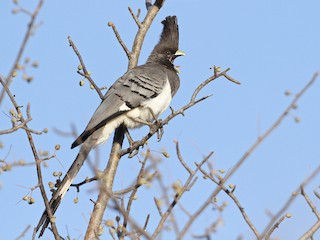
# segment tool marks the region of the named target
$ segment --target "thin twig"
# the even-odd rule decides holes
[[[96,176],[95,177],[89,178],[87,178],[81,182],[80,182],[76,184],[72,184],[69,186],[74,187],[76,187],[78,193],[79,191],[80,193],[80,187],[85,184],[89,183],[93,181],[97,181],[98,179]]]
[[[189,173],[189,174],[193,174],[193,172],[192,171],[184,161],[181,154],[180,150],[179,143],[178,141],[175,141],[176,146],[176,150],[177,156],[179,160],[184,167]]]
[[[111,27],[112,27],[114,33],[119,43],[122,47],[126,54],[128,58],[128,60],[130,60],[131,54],[129,50],[126,46],[121,37],[120,36],[119,32],[117,31],[116,27],[113,22],[108,22],[108,26]]]
[[[311,200],[308,195],[304,190],[304,188],[305,187],[301,186],[301,194],[305,199],[310,207],[312,211],[316,216],[319,221],[320,219],[320,215],[316,208],[316,207]]]
[[[156,239],[156,238],[163,228],[164,226],[164,224],[168,217],[172,212],[172,210],[174,207],[178,202],[182,196],[186,191],[193,179],[195,175],[204,163],[208,161],[211,157],[213,153],[212,151],[209,155],[207,155],[199,164],[198,163],[196,168],[193,172],[193,173],[192,175],[191,173],[186,182],[180,191],[180,192],[175,195],[175,197],[166,211],[163,215],[159,222],[157,227],[152,236],[152,239]]]
[[[24,36],[24,38],[21,45],[13,65],[6,79],[5,85],[8,87],[11,85],[12,81],[12,77],[13,73],[16,69],[19,64],[21,58],[23,54],[26,47],[27,43],[30,38],[31,34],[35,24],[35,21],[39,13],[44,1],[43,0],[39,0],[39,2],[35,9],[35,10],[31,16],[31,19],[27,26],[28,26],[28,28]],[[2,102],[6,91],[4,90],[6,89],[2,89],[0,96],[0,106]]]
[[[170,201],[167,187],[165,185],[161,174],[160,173],[157,177],[158,182],[163,196],[164,200],[166,206],[170,206],[171,202]],[[171,214],[171,221],[173,228],[174,231],[177,235],[179,231],[179,229],[178,224],[175,215],[173,211]],[[161,208],[159,213],[159,215],[161,211],[161,217],[163,217],[163,214]],[[157,202],[156,205],[159,204],[159,202]],[[158,210],[159,212],[159,209],[157,205]]]
[[[135,15],[130,7],[128,7],[128,9],[132,17],[136,23],[139,28],[141,28],[142,24],[141,26],[141,23],[138,18],[138,14],[136,15]]]
[[[159,205],[159,200],[155,197],[154,196],[154,201],[157,208],[158,212],[161,218],[163,215],[160,204]]]
[[[88,72],[81,55],[71,38],[72,37],[68,36],[68,40],[71,47],[72,47],[78,58],[82,68],[84,74],[83,75],[90,83],[95,89],[99,96],[103,101],[104,97],[104,96],[99,88],[91,77],[89,72]],[[78,71],[79,74],[82,72]]]
[[[279,220],[280,221],[278,221],[274,224],[266,235],[265,240],[269,240],[271,236],[275,229],[279,227],[279,226],[287,217],[287,215],[282,216]]]
[[[316,72],[311,79],[300,91],[293,100],[284,111],[273,124],[272,124],[270,128],[266,130],[264,134],[259,138],[257,140],[244,154],[237,162],[229,171],[227,175],[221,180],[221,185],[217,186],[215,190],[211,194],[208,198],[198,209],[194,214],[193,217],[188,220],[178,238],[178,239],[182,239],[197,217],[208,207],[210,203],[210,199],[216,197],[218,193],[222,190],[222,185],[235,173],[251,154],[270,134],[272,132],[277,128],[288,115],[291,109],[294,108],[301,97],[312,85],[316,80],[318,76],[319,72]],[[267,233],[265,232],[261,234],[262,237]],[[268,230],[272,225],[267,227]]]
[[[138,187],[137,187],[135,188],[134,188],[130,195],[128,202],[127,207],[125,211],[123,226],[126,228],[127,228],[128,219],[127,217],[129,216],[131,209],[132,204],[134,200],[134,196],[135,197],[138,190]],[[142,185],[140,183],[143,176],[144,172],[145,165],[148,159],[150,154],[150,150],[149,149],[146,153],[145,157],[141,164],[141,167],[139,173],[137,177],[137,180],[136,185],[138,186]]]
[[[273,216],[261,234],[261,240],[266,235],[268,231],[272,226],[276,220],[280,218],[293,202],[296,198],[297,194],[291,194],[291,195],[280,210],[275,214]],[[304,181],[300,184],[294,192],[298,193],[300,190],[302,186],[303,188],[311,181],[320,173],[320,164]]]
[[[16,239],[15,237],[15,240],[19,240],[25,237],[25,235],[29,230],[31,227],[31,225],[28,225],[23,231]]]
[[[60,239],[56,226],[54,221],[52,212],[49,203],[43,183],[41,167],[41,162],[42,162],[38,155],[33,139],[31,132],[26,127],[25,131],[27,135],[30,146],[35,160],[37,170],[38,182],[43,200],[46,208],[46,210],[50,219],[51,224],[52,228],[52,231],[56,240]],[[20,120],[22,124],[25,120],[20,110],[20,108],[11,92],[8,87],[3,80],[1,76],[0,77],[0,82],[5,90],[15,108],[20,116]],[[33,238],[34,238],[36,233],[34,230]],[[27,127],[27,124],[24,125]]]
[[[207,173],[204,169],[200,167],[200,171],[203,173],[206,178],[208,178],[216,184],[221,186],[223,191],[232,199],[237,206],[241,213],[248,226],[249,226],[257,238],[258,240],[260,237],[260,235],[258,231],[244,210],[244,209],[237,198],[234,194],[234,187],[231,191],[224,186],[225,185],[221,185],[220,182],[221,181],[216,180],[214,177]]]
[[[131,52],[130,60],[128,64],[128,69],[132,69],[133,68],[137,65],[141,50],[146,34],[148,31],[155,17],[159,11],[163,4],[164,0],[156,0],[155,4],[147,6],[148,12],[142,23],[136,36],[134,40],[134,41]]]
[[[306,240],[313,239],[312,237],[317,230],[320,229],[320,220],[316,222],[303,236],[298,239],[301,240]]]
[[[166,119],[162,120],[162,126],[160,126],[156,124],[152,127],[150,129],[149,133],[144,137],[140,140],[133,143],[132,146],[122,150],[120,155],[122,158],[122,156],[133,152],[146,143],[148,139],[149,139],[164,125],[168,124],[169,121],[175,117],[179,115],[184,115],[184,112],[195,105],[206,99],[211,96],[206,96],[199,99],[196,99],[199,93],[206,85],[220,77],[224,77],[225,72],[229,71],[228,70],[228,69],[218,74],[216,74],[207,79],[198,86],[193,93],[190,102],[181,108],[179,110],[175,111],[171,108],[171,113]]]
[[[141,234],[147,239],[151,239],[151,237],[148,232],[137,224],[134,219],[129,216],[127,216],[127,219],[128,221],[132,226],[135,230],[136,231]],[[115,209],[120,212],[123,216],[126,214],[125,212],[117,201],[117,199],[113,196],[109,194],[109,198],[111,199],[115,206],[114,205],[114,209]],[[124,231],[126,231],[126,228],[123,228]]]
[[[101,190],[93,210],[91,216],[86,233],[85,239],[91,239],[95,238],[97,230],[101,224],[103,215],[109,201],[110,197],[106,192],[112,192],[113,182],[115,177],[119,162],[122,156],[121,151],[124,135],[124,126],[122,125],[116,129],[112,145],[112,148],[109,159],[108,164],[104,171],[104,176],[101,182]],[[157,5],[149,8],[147,15],[144,19],[142,26],[138,31],[135,38],[132,49],[128,66],[129,70],[137,65],[143,41],[147,32],[155,17],[159,11],[162,5],[161,6]],[[156,0],[156,3],[164,2],[162,1]]]
[[[320,195],[315,189],[313,192],[318,199],[320,199]]]
[[[33,119],[30,118],[26,119],[23,123],[13,126],[12,128],[0,131],[0,135],[8,134],[16,131],[20,129],[20,128],[24,128],[25,130],[25,125]],[[30,129],[27,130],[31,131]],[[0,81],[2,81],[1,79]]]

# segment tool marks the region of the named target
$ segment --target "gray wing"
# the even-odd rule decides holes
[[[163,69],[153,66],[143,65],[130,70],[120,78],[111,86],[106,94],[104,99],[96,110],[83,133],[78,137],[72,145],[71,148],[73,148],[84,142],[89,136],[115,118],[132,109],[140,106],[142,102],[155,97],[160,94],[168,78],[166,73]],[[125,104],[128,110],[122,110]]]

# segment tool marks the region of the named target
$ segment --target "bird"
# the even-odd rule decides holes
[[[149,56],[145,64],[129,69],[122,77],[118,78],[105,94],[104,98],[94,113],[85,129],[76,140],[72,143],[71,148],[82,145],[77,156],[58,188],[54,193],[49,203],[53,214],[55,213],[62,199],[68,190],[91,150],[93,148],[106,142],[115,129],[122,124],[127,128],[137,128],[157,120],[158,116],[167,109],[173,97],[179,89],[180,81],[177,70],[174,65],[174,61],[177,57],[186,55],[183,51],[179,50],[179,30],[177,16],[168,16],[162,21],[163,27],[159,42],[156,45]],[[50,221],[45,210],[36,228],[36,232],[42,228],[38,237],[42,236]]]

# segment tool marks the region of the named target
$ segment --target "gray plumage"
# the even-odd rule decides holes
[[[155,121],[154,116],[157,117],[168,107],[171,100],[177,91],[180,85],[180,81],[173,64],[175,58],[185,54],[178,50],[179,38],[179,31],[176,16],[169,16],[161,22],[164,25],[160,40],[151,53],[146,63],[129,70],[112,85],[107,92],[104,99],[96,110],[82,134],[74,141],[71,147],[72,148],[82,144],[79,153],[50,201],[52,212],[54,214],[68,189],[72,183],[92,148],[106,141],[114,130],[122,123],[129,128],[136,128],[142,125],[138,119],[149,122]],[[50,221],[45,210],[36,228],[37,232],[42,225],[42,227],[39,237],[43,234]]]

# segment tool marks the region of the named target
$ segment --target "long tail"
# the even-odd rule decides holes
[[[68,190],[70,186],[74,180],[79,171],[87,157],[93,145],[91,139],[89,139],[83,143],[79,152],[76,158],[63,179],[60,185],[54,194],[49,203],[51,208],[52,214],[54,214],[59,206],[61,202],[62,199]],[[47,210],[45,210],[36,228],[35,227],[35,232],[39,232],[37,231],[42,227],[41,232],[40,230],[39,238],[42,236],[45,230],[50,222],[50,220],[46,211]]]

